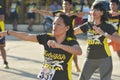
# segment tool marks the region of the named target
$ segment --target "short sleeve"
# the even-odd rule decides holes
[[[114,32],[117,32],[117,30],[115,30],[114,26],[110,24],[108,24],[107,31],[106,32],[112,35]]]
[[[92,25],[88,22],[85,23],[81,25],[79,25],[79,28],[84,32],[82,33],[86,33],[90,27],[91,29],[92,27]]]
[[[79,45],[79,44],[76,40],[72,40],[70,42],[72,47],[74,45]]]
[[[48,37],[47,34],[43,34],[45,33],[37,35],[37,39],[39,43],[39,44],[43,44],[47,43],[48,38],[47,40]]]

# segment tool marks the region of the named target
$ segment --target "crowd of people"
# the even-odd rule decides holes
[[[34,2],[33,4],[33,0],[31,0],[30,4],[28,6],[28,19],[30,19],[30,23],[28,29],[30,32],[32,29],[32,25],[35,18],[35,13],[38,13],[42,15],[55,17],[52,25],[52,29],[51,33],[35,34],[30,34],[25,32],[21,32],[17,31],[17,26],[14,26],[13,30],[9,30],[5,31],[4,26],[4,12],[1,6],[3,5],[0,5],[0,31],[1,29],[0,36],[0,46],[1,52],[4,62],[5,68],[9,68],[8,63],[6,59],[6,52],[4,48],[5,46],[5,36],[11,35],[16,37],[22,40],[34,42],[36,42],[44,46],[44,50],[45,50],[44,56],[45,60],[44,59],[43,67],[41,71],[38,75],[38,80],[55,80],[60,78],[62,80],[72,80],[72,73],[71,68],[72,60],[74,60],[75,64],[76,71],[80,73],[79,80],[90,80],[90,79],[94,72],[98,69],[100,74],[100,80],[111,80],[112,73],[113,67],[111,54],[110,45],[112,45],[115,52],[116,51],[117,52],[119,59],[120,57],[120,35],[120,12],[118,8],[119,6],[119,0],[110,0],[109,4],[110,10],[107,11],[103,3],[99,2],[95,2],[90,6],[87,0],[83,0],[82,6],[79,2],[77,6],[72,4],[72,0],[63,0],[62,3],[62,7],[55,2],[54,3],[55,5],[51,5],[50,7],[50,11],[46,10],[41,10],[36,8]],[[82,69],[80,70],[77,58],[77,55],[81,55],[82,54],[82,50],[76,39],[76,34],[86,33],[87,37],[87,45],[88,43],[87,50],[87,58]],[[18,4],[13,3],[11,9],[11,13],[13,12],[16,14],[15,8]],[[72,24],[74,23],[76,18],[80,18],[80,22],[82,19],[82,23],[78,24]],[[53,7],[57,5],[60,7]],[[17,20],[17,18],[14,19]],[[13,19],[15,18],[10,18]],[[58,57],[55,56],[60,56]]]

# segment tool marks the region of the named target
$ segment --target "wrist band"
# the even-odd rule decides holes
[[[8,31],[10,30],[7,30],[7,35],[10,35]]]

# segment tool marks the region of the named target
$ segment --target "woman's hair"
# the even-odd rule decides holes
[[[65,1],[69,2],[69,4],[72,4],[72,0],[62,0]]]
[[[108,20],[108,17],[107,12],[104,5],[100,2],[95,2],[95,4],[94,2],[91,8],[91,9],[95,9],[99,10],[103,12],[103,15],[101,17],[101,21],[104,22]]]
[[[57,17],[61,17],[62,18],[65,25],[65,26],[69,26],[69,30],[67,31],[66,36],[69,37],[75,38],[74,32],[72,24],[72,19],[71,21],[70,17],[63,13],[59,13],[55,16]]]
[[[115,4],[119,5],[119,0],[110,0],[110,2],[117,3]]]

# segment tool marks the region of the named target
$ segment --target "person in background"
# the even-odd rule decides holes
[[[76,13],[81,12],[82,12],[82,7],[83,7],[80,1],[76,1],[78,2],[74,2],[73,5],[73,9],[76,9],[74,10]],[[74,27],[75,27],[83,23],[83,20],[81,16],[79,17],[78,15],[74,20]]]
[[[93,2],[100,2],[104,5],[106,10],[109,11],[110,10],[109,3],[110,0],[96,0]]]
[[[50,11],[54,11],[61,10],[61,5],[59,5],[57,1],[54,0],[53,2],[54,3],[50,5],[49,8]]]
[[[117,32],[114,28],[113,25],[110,24],[106,22],[108,20],[107,13],[107,12],[103,4],[99,2],[95,2],[94,4],[93,2],[90,13],[92,19],[91,19],[92,21],[87,22],[81,25],[80,25],[74,29],[75,34],[86,33],[87,33],[87,38],[88,36],[87,43],[88,44],[87,51],[87,58],[85,62],[81,73],[80,74],[79,80],[90,80],[91,77],[96,70],[97,69],[99,69],[100,76],[100,80],[111,80],[111,78],[113,67],[111,55],[111,52],[109,46],[108,39],[110,39],[118,43],[120,43],[120,36],[118,36]]]
[[[82,12],[89,12],[90,10],[90,3],[89,5],[88,0],[83,0],[83,6],[82,4],[83,8],[82,6]],[[88,20],[88,14],[86,14],[81,18],[83,19],[83,23],[87,22]]]
[[[33,21],[34,23],[35,18],[35,14],[32,10],[36,8],[36,3],[34,3],[34,0],[30,0],[29,4],[27,6],[27,12],[28,24],[28,30],[31,31],[32,31]]]
[[[17,27],[19,15],[20,3],[16,0],[12,0],[10,7],[10,19],[12,22],[13,30],[17,31]]]
[[[3,60],[4,66],[4,68],[9,69],[9,68],[6,56],[5,43],[5,38],[4,36],[1,40],[0,38],[0,49]],[[3,5],[1,1],[0,4],[0,32],[4,31],[5,29],[4,21],[5,17],[5,15]]]
[[[108,12],[109,21],[113,26],[114,24],[114,26],[120,36],[120,10],[118,9],[119,5],[119,0],[110,0],[110,4],[109,7],[110,5],[110,10]],[[120,44],[116,43],[112,41],[111,40],[110,45],[112,45],[114,51],[118,53],[117,54],[120,60]]]
[[[18,32],[10,30],[2,32],[0,32],[0,34],[1,38],[7,36],[7,35],[11,35],[16,37],[22,40],[24,40],[38,43],[43,45],[45,50],[44,57],[45,60],[44,61],[42,68],[42,70],[38,75],[39,80],[59,80],[57,79],[66,80],[72,80],[72,65],[71,67],[73,56],[76,55],[81,55],[82,53],[82,51],[78,43],[75,38],[74,33],[73,27],[72,26],[71,21],[68,16],[67,16],[64,14],[57,14],[53,22],[52,32],[51,34],[47,33],[39,34],[30,34],[23,32]]]
[[[43,10],[36,9],[32,10],[35,12],[43,15],[52,16],[54,16],[59,13],[63,13],[70,17],[71,22],[74,23],[72,21],[77,17],[81,17],[86,13],[79,12],[81,13],[74,13],[74,11],[71,11],[72,3],[72,1],[70,0],[63,0],[62,5],[62,10],[54,11],[56,12]],[[73,59],[75,64],[75,68],[76,72],[80,72],[80,68],[79,68],[77,56],[75,55]]]

